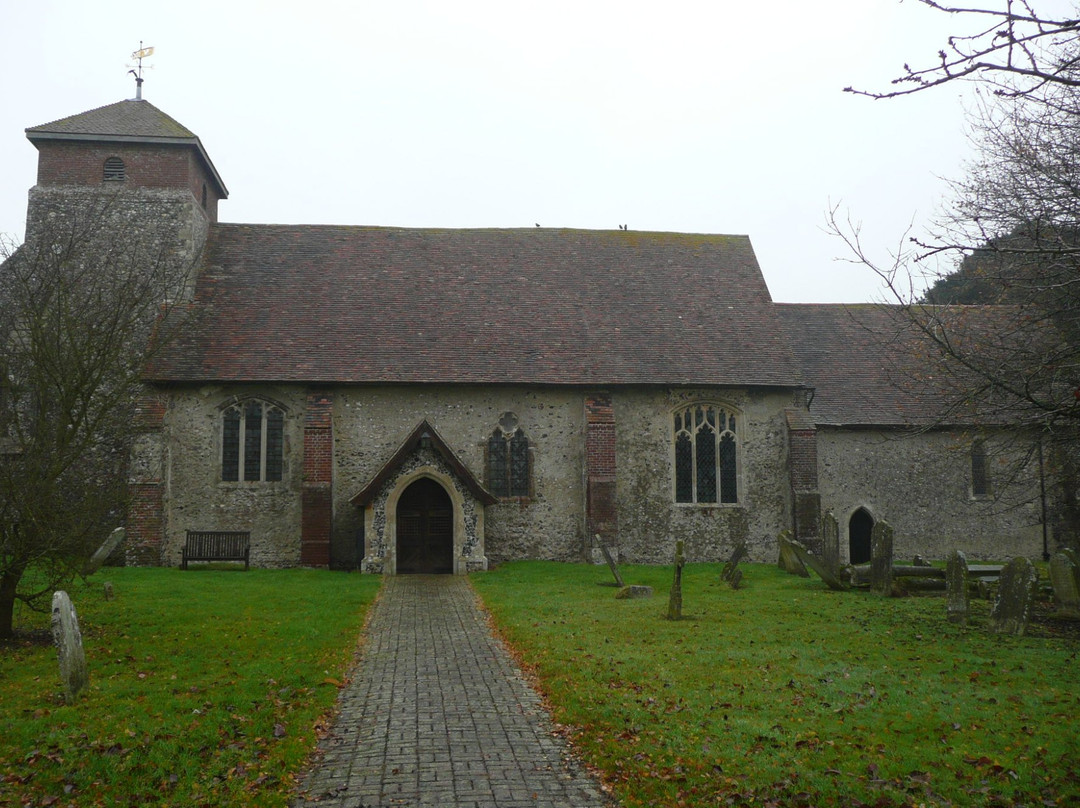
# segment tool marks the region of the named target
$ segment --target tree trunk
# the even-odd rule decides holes
[[[14,607],[18,583],[21,578],[23,571],[22,567],[6,570],[0,577],[0,639],[10,638],[14,635],[13,627]]]

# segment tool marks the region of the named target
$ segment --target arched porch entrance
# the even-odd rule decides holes
[[[402,493],[397,503],[396,516],[396,573],[401,574],[450,574],[454,572],[453,555],[454,510],[450,496],[439,482],[429,477],[422,477],[410,484]]]
[[[874,520],[871,514],[864,508],[858,508],[850,518],[848,527],[849,543],[849,564],[864,564],[871,562],[871,540]]]

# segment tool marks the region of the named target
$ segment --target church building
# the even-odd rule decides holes
[[[889,365],[898,348],[889,307],[774,304],[747,236],[538,228],[460,229],[222,223],[217,211],[229,192],[198,136],[143,99],[123,101],[25,130],[39,154],[37,184],[30,192],[27,239],[51,213],[109,193],[147,202],[144,215],[170,228],[190,271],[182,289],[184,324],[145,368],[146,390],[135,417],[128,563],[177,565],[187,530],[250,531],[252,565],[353,568],[372,573],[465,573],[517,558],[596,562],[601,542],[626,563],[669,563],[679,539],[690,561],[722,561],[742,541],[755,561],[775,561],[777,535],[786,529],[813,547],[826,509],[839,520],[845,560],[868,561],[870,527],[883,518],[895,528],[897,553],[941,557],[956,548],[975,558],[1041,554],[1045,538],[1035,472],[1021,480],[1022,500],[1000,508],[985,454],[996,433],[938,421],[926,396],[896,383]]]

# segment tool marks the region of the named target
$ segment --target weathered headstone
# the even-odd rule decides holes
[[[1068,557],[1080,570],[1080,554],[1073,547],[1063,547],[1059,551]]]
[[[801,563],[813,570],[826,584],[829,588],[838,591],[846,591],[850,586],[837,575],[834,575],[822,561],[798,541],[791,541],[790,545]]]
[[[949,622],[966,625],[969,613],[968,571],[965,553],[956,550],[949,557],[946,569],[946,588],[947,618]]]
[[[621,588],[626,587],[614,559],[608,547],[599,534],[595,534],[595,542],[598,544],[615,580],[616,585]]]
[[[631,585],[620,588],[616,595],[616,599],[641,599],[653,597],[653,589],[651,586],[637,585]]]
[[[822,562],[830,571],[833,576],[839,576],[840,566],[839,526],[835,516],[831,511],[827,511],[821,519]]]
[[[992,632],[1021,635],[1025,632],[1032,605],[1038,574],[1030,560],[1025,557],[1015,557],[1003,568],[999,581],[998,592],[990,617],[990,627]]]
[[[887,596],[891,594],[893,578],[893,530],[887,522],[880,520],[872,528],[871,539],[870,587],[873,592]]]
[[[1062,615],[1074,618],[1080,618],[1080,570],[1074,562],[1065,554],[1060,552],[1053,555],[1049,563],[1049,575],[1058,609]]]
[[[912,566],[921,567],[932,567],[932,564],[921,555],[916,553],[913,560]]]
[[[778,536],[779,557],[778,562],[778,567],[788,573],[803,577],[809,577],[809,573],[793,547],[792,548],[791,530],[784,530]]]
[[[125,538],[126,534],[125,528],[119,527],[114,529],[99,548],[94,553],[84,566],[82,573],[84,577],[92,575],[102,567],[108,558],[116,549]]]
[[[52,600],[51,630],[57,651],[61,678],[66,702],[70,704],[87,688],[89,681],[84,649],[75,609],[67,593],[63,591],[55,591]]]
[[[685,562],[683,552],[683,541],[679,540],[676,544],[674,578],[669,597],[669,604],[667,617],[671,620],[679,620],[682,616],[682,595],[681,584],[682,570]]]
[[[104,599],[107,601],[112,601],[115,596],[113,584],[111,581],[105,581],[103,587]]]
[[[740,562],[749,555],[745,542],[740,541],[736,545],[731,554],[721,574],[721,579],[727,583],[733,589],[738,589],[741,583],[743,575],[739,567]]]

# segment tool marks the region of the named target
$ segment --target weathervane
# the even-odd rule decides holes
[[[142,100],[142,87],[143,79],[142,75],[143,67],[142,60],[151,56],[154,52],[154,47],[143,47],[142,41],[140,41],[140,48],[136,51],[132,53],[131,58],[136,61],[136,65],[126,65],[130,68],[129,73],[135,76],[136,84],[136,100]],[[153,66],[147,66],[150,70]]]

